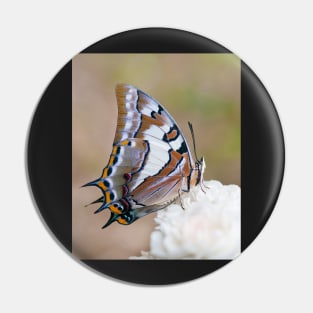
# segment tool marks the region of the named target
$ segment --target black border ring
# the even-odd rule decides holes
[[[70,61],[59,72],[46,89],[35,111],[29,133],[27,149],[27,157],[28,177],[35,202],[48,227],[67,250],[71,252],[72,246],[72,89],[72,66]],[[241,214],[241,251],[245,250],[261,231],[273,211],[281,188],[284,171],[285,153],[283,134],[279,118],[274,105],[268,93],[260,81],[247,65],[241,61],[241,187],[242,191]],[[81,53],[149,53],[231,53],[229,50],[206,38],[192,33],[179,30],[163,28],[144,28],[125,32],[103,39],[86,49]],[[128,282],[157,285],[184,282],[210,273],[228,263],[231,260],[148,260],[81,260],[86,264],[104,274]]]

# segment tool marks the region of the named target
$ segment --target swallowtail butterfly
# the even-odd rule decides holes
[[[199,160],[193,161],[190,149],[180,129],[174,119],[160,103],[142,91],[131,85],[119,84],[116,87],[116,94],[118,110],[117,126],[111,154],[107,165],[103,170],[101,177],[83,186],[96,186],[102,191],[103,196],[92,203],[102,203],[95,213],[108,209],[111,214],[109,219],[103,228],[115,221],[121,224],[127,225],[148,214],[164,208],[177,200],[182,192],[189,192],[192,187],[202,183],[205,165],[203,157]],[[194,148],[195,144],[192,126],[189,122]]]

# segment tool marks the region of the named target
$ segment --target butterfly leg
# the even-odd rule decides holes
[[[188,192],[180,188],[178,191],[179,196],[180,204],[183,210],[185,210],[185,208],[184,208],[181,196],[182,192]]]
[[[210,189],[210,187],[206,186],[203,181],[204,180],[201,180],[200,185],[201,190],[206,194],[206,190]]]

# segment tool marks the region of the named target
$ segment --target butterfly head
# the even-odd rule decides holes
[[[204,158],[203,156],[199,159],[201,160],[196,160],[195,165],[194,171],[195,179],[195,185],[197,185],[203,181],[203,177],[206,165],[205,164]]]
[[[197,160],[198,165],[201,172],[202,177],[203,176],[206,166],[203,155],[200,160]]]
[[[188,126],[189,126],[192,137],[194,152],[196,159],[195,166],[192,173],[190,174],[192,175],[191,180],[191,184],[197,185],[203,181],[203,177],[204,171],[206,166],[205,165],[204,157],[203,156],[199,159],[198,159],[196,151],[195,137],[193,127],[191,123],[189,122],[188,121]]]

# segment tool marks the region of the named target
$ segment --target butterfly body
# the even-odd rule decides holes
[[[175,121],[162,105],[142,91],[131,85],[120,84],[115,87],[118,109],[117,126],[111,154],[107,165],[104,169],[100,178],[85,185],[86,186],[98,186],[104,195],[93,203],[103,203],[95,213],[98,213],[105,209],[109,209],[111,213],[110,220],[103,226],[105,227],[116,221],[121,224],[127,225],[148,214],[164,208],[175,201],[179,196],[181,191],[188,192],[190,188],[198,184],[202,181],[204,166],[203,158],[194,162],[188,145],[181,131]]]

